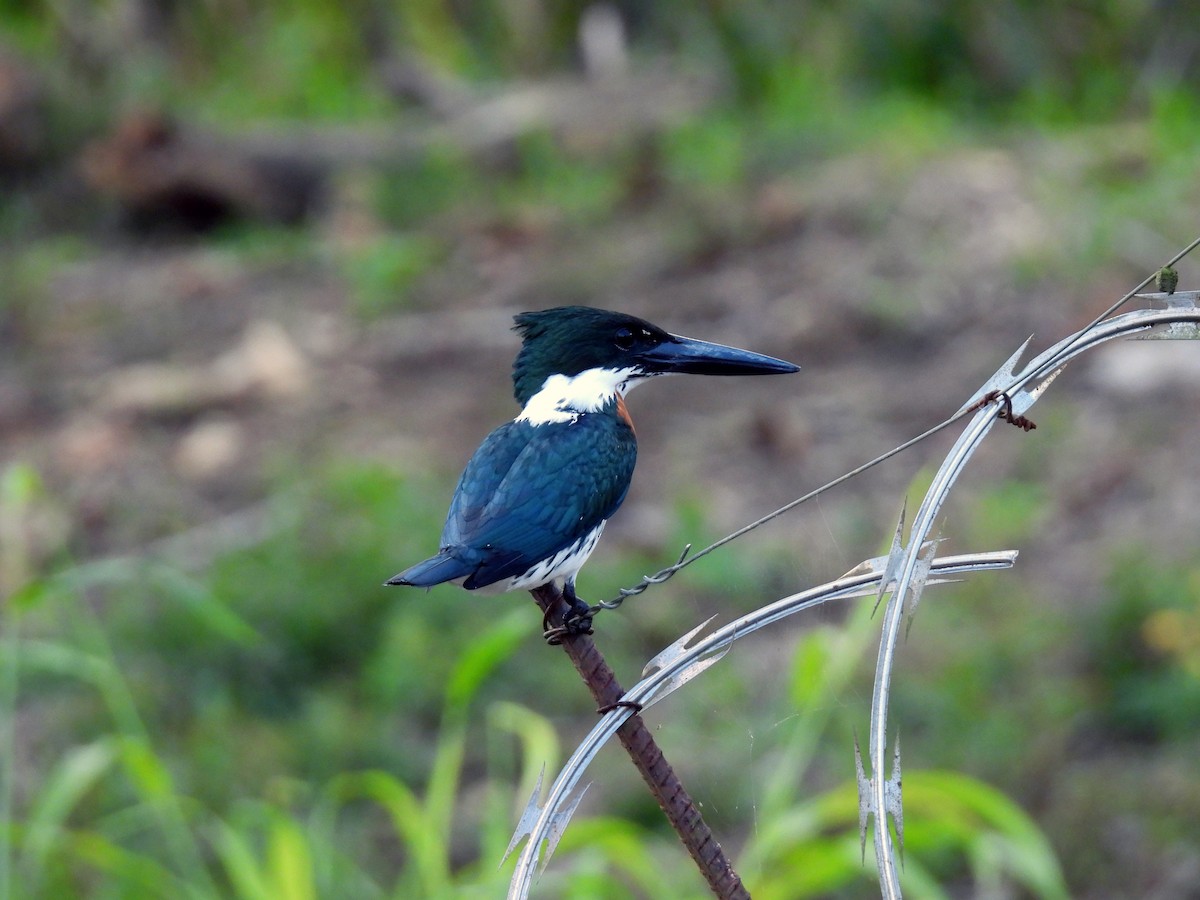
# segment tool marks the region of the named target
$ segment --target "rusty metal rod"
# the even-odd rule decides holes
[[[723,900],[750,900],[750,896],[692,799],[678,778],[640,716],[635,714],[618,729],[617,735],[669,821],[715,895]],[[563,635],[562,645],[599,706],[603,708],[618,702],[625,692],[589,634]],[[569,607],[559,590],[552,584],[530,591],[552,627],[560,626]]]

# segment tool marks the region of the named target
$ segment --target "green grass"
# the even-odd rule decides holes
[[[438,239],[419,233],[385,233],[358,244],[340,255],[339,267],[348,285],[353,306],[359,317],[367,321],[411,307],[411,291],[421,278],[435,267],[444,254]]]
[[[1200,720],[1200,567],[1156,560],[1150,552],[1137,555],[1127,554],[1115,562],[1109,581],[1110,602],[1102,618],[1093,624],[1088,640],[1089,661],[1097,696],[1096,713],[1112,733],[1126,740],[1156,742],[1193,740]]]
[[[527,601],[385,590],[379,582],[431,548],[449,489],[378,467],[334,463],[281,474],[272,495],[272,535],[190,572],[169,559],[72,566],[44,524],[63,512],[29,467],[15,466],[0,481],[3,622],[0,711],[0,897],[496,897],[508,881],[497,863],[542,764],[552,772],[592,720],[591,705],[563,658],[540,643],[537,613]],[[684,65],[724,66],[731,90],[720,103],[647,143],[584,148],[543,132],[522,138],[501,162],[436,151],[412,165],[363,176],[376,235],[341,245],[314,232],[247,227],[218,234],[211,245],[250,267],[295,262],[328,267],[345,284],[349,310],[366,322],[411,308],[429,274],[456,258],[456,237],[512,222],[578,237],[644,223],[679,232],[677,260],[709,241],[756,240],[741,228],[747,198],[772,178],[808,186],[832,157],[854,153],[880,181],[851,227],[870,237],[913,174],[955,153],[996,146],[1036,174],[1037,204],[1066,238],[1059,248],[1014,264],[1013,280],[1029,286],[1096,275],[1135,224],[1180,245],[1193,236],[1197,109],[1191,84],[1146,86],[1110,65],[1147,25],[1136,8],[1102,3],[1078,43],[1062,39],[1075,14],[1059,3],[1010,13],[1057,49],[1043,60],[1022,57],[1018,20],[993,21],[994,4],[920,8],[903,23],[882,7],[842,14],[763,2],[701,6],[683,17],[646,8],[637,52],[677,49]],[[1097,821],[1139,815],[1166,841],[1195,834],[1193,757],[1200,650],[1195,566],[1133,557],[1116,561],[1097,613],[1042,605],[1043,586],[992,574],[927,598],[909,642],[892,712],[905,741],[905,889],[911,897],[943,897],[950,885],[1055,898],[1067,893],[1047,838],[1020,808],[1046,811],[1073,888],[1090,884]],[[866,603],[803,632],[782,628],[754,639],[655,711],[655,725],[758,898],[871,894],[873,870],[861,861],[851,747],[867,706],[875,624]],[[167,55],[141,45],[88,75],[51,16],[15,0],[0,0],[5,37],[54,73],[56,114],[76,122],[64,135],[99,129],[131,105],[150,103],[231,131],[269,121],[403,123],[367,62],[361,3],[183,4]],[[704,890],[623,758],[606,751],[588,798],[538,887],[540,896],[693,898]],[[526,29],[508,4],[482,3],[476,13],[432,0],[400,6],[378,31],[480,85],[570,57],[571,15],[535,3]],[[737,544],[601,621],[606,648],[623,677],[690,623],[693,610],[774,597],[796,579],[795,547]],[[34,347],[49,279],[91,251],[90,238],[46,226],[31,195],[14,190],[0,207],[6,277],[0,280],[0,328],[16,350]],[[1046,524],[1040,454],[1027,449],[1021,478],[969,496],[953,533],[964,545],[1033,544]],[[598,555],[583,575],[594,600],[667,563],[685,542],[715,539],[701,497],[676,499],[669,535],[652,553]],[[890,329],[902,326],[907,299],[881,283],[865,309]],[[1071,748],[1081,734],[1116,749],[1123,762],[1094,769]],[[988,53],[1010,80],[976,78],[969,65],[990,29],[1003,26]],[[657,193],[650,214],[628,201],[647,161]],[[86,34],[104,35],[101,9],[75,4]],[[587,240],[598,267],[609,264],[601,239]],[[1039,65],[1071,60],[1053,79]]]
[[[414,558],[438,520],[439,498],[377,467],[335,466],[309,487],[279,492],[272,537],[222,556],[201,575],[180,571],[168,562],[75,568],[44,575],[30,568],[7,613],[6,716],[38,708],[54,722],[35,756],[6,754],[5,871],[26,897],[160,896],[261,898],[494,896],[503,891],[512,865],[496,869],[517,815],[543,765],[551,776],[567,752],[560,715],[589,716],[583,690],[560,656],[542,647],[532,606],[503,604],[484,617],[478,605],[379,589],[381,560]],[[874,636],[869,604],[861,604],[843,627],[810,630],[790,655],[787,726],[770,729],[757,745],[763,764],[737,777],[718,776],[746,739],[738,727],[710,740],[688,780],[715,804],[758,795],[751,838],[741,853],[757,896],[816,896],[870,882],[857,857],[857,807],[852,784],[827,779],[830,741],[845,748],[853,711],[838,703],[858,677]],[[906,879],[916,896],[943,877],[1014,880],[1038,896],[1057,896],[1056,866],[1036,828],[995,791],[966,777],[912,772]],[[593,787],[594,812],[577,814],[538,890],[550,896],[688,898],[704,890],[655,811],[628,815],[644,804],[635,778],[632,785]],[[736,659],[753,649],[738,647],[718,671],[692,684],[659,726],[676,740],[698,741],[704,710],[722,695],[755,693]],[[47,498],[30,469],[9,473],[2,507],[7,521],[18,521]],[[728,572],[705,590],[741,578]],[[680,522],[698,521],[684,508]]]

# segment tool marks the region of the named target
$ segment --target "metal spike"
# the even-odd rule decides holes
[[[1188,309],[1197,308],[1197,302],[1200,298],[1200,291],[1177,291],[1173,293],[1157,292],[1141,293],[1134,295],[1139,299],[1161,302],[1166,302],[1167,308]]]
[[[996,371],[972,397],[957,411],[956,415],[968,409],[977,403],[981,398],[994,391],[1004,390],[1013,383],[1015,366],[1033,338],[1032,334],[1020,346]]]
[[[675,691],[723,658],[730,648],[731,642],[708,656],[695,659],[673,672],[640,701],[644,708],[652,705]],[[690,650],[696,636],[716,619],[714,615],[683,635],[647,662],[642,671],[643,680],[652,674],[663,672],[679,663]]]
[[[573,798],[557,813],[552,817],[547,832],[545,851],[538,864],[538,876],[543,872],[555,850],[570,819],[589,788],[591,784],[583,786]]]
[[[1063,371],[1065,367],[1058,367],[1041,378],[1036,386],[1020,390],[1011,397],[1014,414],[1022,414],[1027,411]]]
[[[917,608],[922,598],[924,590],[928,583],[937,548],[944,539],[940,536],[934,540],[926,542],[919,553],[912,577],[909,582],[909,594],[907,598],[907,607],[905,611],[907,618],[906,635],[911,626]]]
[[[1141,340],[1200,340],[1200,325],[1193,322],[1174,322],[1167,325],[1165,329],[1152,331],[1134,339]],[[1159,301],[1165,301],[1167,309],[1192,310],[1197,308],[1197,299],[1200,299],[1200,291],[1184,291],[1172,293],[1163,293],[1137,294],[1138,298]]]
[[[968,554],[951,557],[957,561],[966,561],[975,557],[982,559],[986,557],[989,562],[981,567],[972,567],[973,570],[982,570],[990,568],[1010,568],[1019,551],[1010,550],[976,554]],[[842,580],[873,575],[882,576],[890,559],[890,554],[862,561],[837,580]],[[866,596],[878,593],[877,579],[874,579],[872,587],[843,596]],[[940,578],[931,578],[926,584],[956,583],[962,579]]]
[[[642,671],[642,678],[646,677],[657,671],[664,670],[684,653],[690,645],[694,637],[708,626],[717,617],[715,615],[710,617],[666,647],[647,662]]]
[[[859,799],[859,823],[861,862],[865,865],[865,846],[868,820],[873,811],[871,780],[866,776],[860,747],[856,731],[854,737],[855,768]]]
[[[529,800],[517,823],[509,844],[500,862],[503,864],[520,843],[522,839],[530,834],[541,812],[540,800],[545,770],[545,764],[543,764]]]
[[[557,846],[568,823],[590,785],[585,785],[576,795],[551,816],[544,838],[544,854],[541,848],[534,848],[533,854],[539,876],[544,869]],[[500,863],[501,866],[516,848],[520,845],[523,839],[531,834],[543,812],[540,800],[545,770],[544,765],[540,772],[529,801],[524,809]]]
[[[722,659],[728,652],[732,645],[727,645],[709,656],[693,661],[673,674],[660,686],[655,689],[642,703],[643,709],[658,702],[685,684]]]
[[[879,586],[876,602],[872,612],[872,617],[877,610],[885,594],[892,589],[903,558],[903,552],[902,535],[906,517],[907,503],[906,496],[901,511],[895,530],[891,547],[879,581]]]
[[[859,563],[841,576],[842,579],[856,578],[860,576],[873,575],[881,573],[889,557],[887,556],[881,556],[865,560]],[[869,593],[875,593],[874,589]]]
[[[862,861],[865,865],[865,851],[867,824],[871,816],[875,815],[876,827],[886,827],[886,815],[880,816],[874,806],[872,799],[873,778],[868,778],[865,772],[859,741],[855,732],[854,739],[855,767],[859,798],[859,816],[860,850]],[[884,786],[885,813],[890,815],[895,825],[899,849],[902,855],[904,846],[903,806],[902,801],[902,772],[900,752],[900,741],[898,735],[894,746],[892,773]]]

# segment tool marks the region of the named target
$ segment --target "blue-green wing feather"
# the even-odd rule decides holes
[[[572,422],[534,426],[519,420],[500,427],[487,438],[464,472],[455,495],[442,536],[443,550],[461,561],[472,573],[463,586],[474,588],[521,575],[535,565],[586,536],[614,513],[626,496],[636,460],[636,442],[628,426],[608,415],[584,415]]]
[[[461,477],[445,523],[439,553],[393,577],[388,583],[427,586],[458,580],[471,590],[521,575],[592,532],[614,513],[626,496],[636,461],[636,438],[627,423],[607,414],[588,414],[567,423],[535,425],[520,421],[510,422],[491,433],[471,459]]]

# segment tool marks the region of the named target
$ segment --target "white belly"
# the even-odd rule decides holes
[[[491,590],[499,589],[503,591],[530,590],[555,581],[573,581],[578,572],[594,550],[604,529],[605,522],[601,522],[596,528],[568,547],[531,568],[523,574],[490,586]]]

